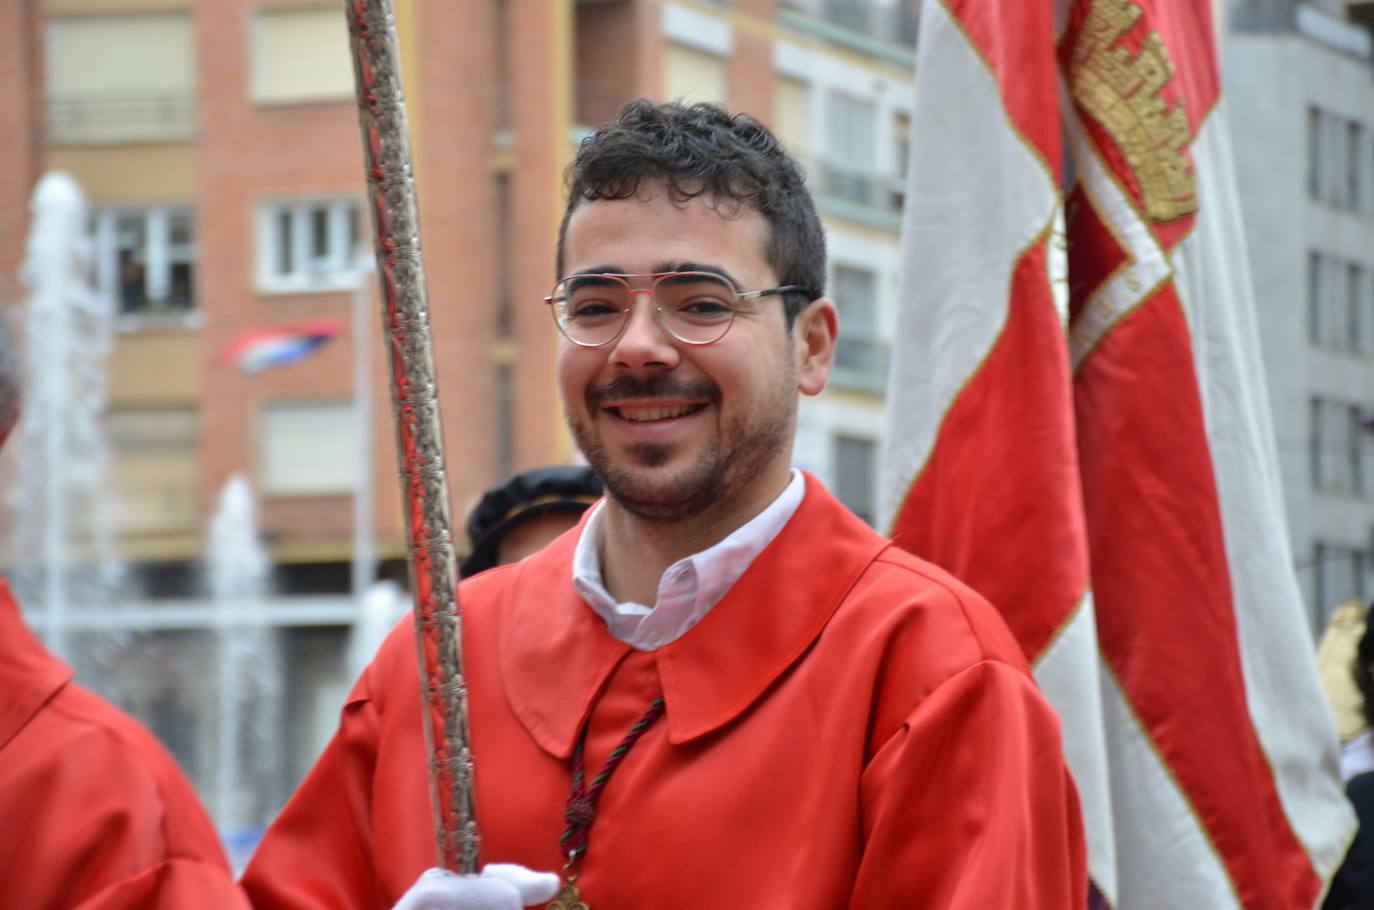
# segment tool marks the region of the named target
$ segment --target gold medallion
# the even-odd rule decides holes
[[[589,910],[588,905],[582,901],[580,894],[572,881],[567,881],[562,886],[551,903],[546,906],[546,910]]]

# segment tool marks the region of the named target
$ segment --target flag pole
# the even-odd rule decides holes
[[[461,651],[461,619],[443,443],[408,128],[392,0],[345,0],[355,76],[369,207],[372,213],[385,338],[389,354],[393,408],[396,423],[421,686],[422,710],[438,866],[461,873],[476,873],[478,846],[474,809],[467,698]]]

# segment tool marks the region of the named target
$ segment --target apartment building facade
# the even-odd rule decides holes
[[[1239,0],[1231,5],[1224,64],[1234,146],[1279,456],[1297,568],[1315,630],[1323,626],[1333,606],[1352,597],[1368,603],[1374,594],[1374,142],[1374,58],[1370,58],[1374,3]]]
[[[277,570],[265,620],[279,653],[283,760],[250,815],[263,822],[321,745],[352,678],[343,656],[361,607],[355,588],[374,577],[404,578],[404,547],[385,367],[375,304],[352,82],[342,13],[336,0],[31,0],[0,6],[0,73],[23,89],[0,99],[0,142],[11,165],[0,178],[0,303],[12,310],[25,296],[19,281],[29,195],[39,175],[58,168],[75,176],[89,198],[96,257],[93,279],[118,316],[105,428],[112,447],[118,547],[129,566],[129,619],[141,657],[160,668],[119,689],[121,697],[168,741],[204,792],[212,788],[219,753],[213,703],[214,618],[198,579],[210,517],[227,478],[242,472],[257,492],[260,530]],[[453,506],[459,520],[483,489],[514,471],[576,457],[561,421],[552,367],[557,335],[541,302],[553,280],[551,261],[561,207],[561,172],[581,135],[633,97],[719,101],[768,121],[805,164],[828,232],[831,291],[841,310],[842,334],[832,388],[803,408],[795,460],[824,479],[860,514],[873,516],[875,462],[895,296],[903,170],[909,149],[916,13],[912,0],[741,0],[727,5],[689,0],[503,0],[458,4],[395,0],[409,100]],[[341,332],[301,362],[249,375],[221,355],[241,333],[325,319]],[[354,571],[364,548],[377,567]]]

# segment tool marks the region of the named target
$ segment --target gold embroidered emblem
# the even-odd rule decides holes
[[[1133,0],[1094,0],[1076,37],[1069,65],[1069,87],[1074,100],[1104,128],[1123,153],[1140,187],[1146,214],[1154,222],[1170,222],[1191,214],[1198,210],[1196,178],[1188,151],[1191,135],[1184,98],[1180,95],[1172,107],[1159,91],[1173,79],[1176,69],[1158,33],[1151,30],[1136,55],[1118,42],[1138,23],[1144,12]]]

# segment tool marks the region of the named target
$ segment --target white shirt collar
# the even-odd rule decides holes
[[[677,639],[699,622],[722,598],[788,522],[804,498],[806,481],[800,471],[794,469],[787,487],[767,508],[712,547],[672,563],[661,577],[655,604],[650,606],[632,602],[616,602],[604,586],[599,555],[602,536],[602,502],[595,506],[577,543],[572,565],[572,580],[575,590],[604,621],[613,636],[641,650],[651,650]]]

